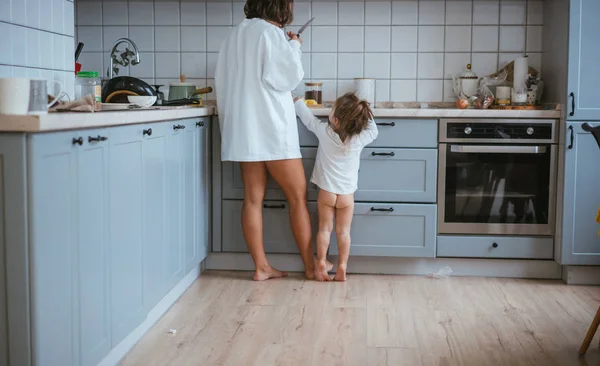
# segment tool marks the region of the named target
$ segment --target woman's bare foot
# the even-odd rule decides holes
[[[259,269],[257,268],[254,275],[253,280],[256,281],[264,281],[269,279],[286,277],[289,275],[285,272],[283,272],[276,269],[270,266],[267,267]]]
[[[318,260],[316,263],[315,270],[315,274],[316,280],[321,282],[326,281],[331,281],[331,279],[327,272],[327,264],[325,260]]]
[[[345,264],[339,264],[334,278],[335,281],[346,281],[346,271],[347,265]]]

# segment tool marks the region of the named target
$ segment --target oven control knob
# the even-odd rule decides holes
[[[528,127],[526,131],[527,135],[533,135],[534,132],[534,128],[532,127]]]
[[[472,129],[471,127],[467,127],[464,129],[464,133],[467,135],[470,135],[472,133]]]

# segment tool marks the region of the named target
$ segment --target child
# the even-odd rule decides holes
[[[311,179],[320,189],[318,200],[319,227],[317,237],[317,261],[315,272],[318,281],[330,281],[331,279],[327,273],[326,255],[328,249],[335,216],[339,256],[337,271],[334,280],[339,281],[345,281],[350,247],[350,230],[354,207],[354,193],[357,189],[358,173],[360,161],[360,155],[363,148],[377,138],[378,132],[376,125],[373,120],[373,114],[367,101],[361,100],[353,93],[347,93],[336,100],[330,114],[328,123],[322,122],[314,116],[301,98],[295,98],[295,105],[296,113],[306,127],[316,135],[319,141],[319,145],[316,160]]]

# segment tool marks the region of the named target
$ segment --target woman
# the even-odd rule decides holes
[[[301,81],[304,75],[301,59],[301,40],[293,32],[288,32],[289,42],[282,28],[293,21],[293,0],[247,0],[244,10],[247,18],[234,29],[221,47],[216,68],[215,79],[222,143],[222,161],[239,161],[244,185],[244,201],[242,211],[242,225],[244,237],[255,265],[254,280],[260,281],[287,275],[269,265],[264,251],[263,235],[262,205],[269,173],[282,188],[290,207],[290,217],[293,233],[304,263],[306,276],[310,279],[314,278],[314,266],[311,242],[311,229],[306,197],[306,182],[301,157],[294,104],[291,92]]]

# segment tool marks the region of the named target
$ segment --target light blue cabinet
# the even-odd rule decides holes
[[[195,217],[196,217],[194,224],[196,228],[197,257],[195,263],[188,261],[188,265],[196,265],[207,257],[209,252],[210,238],[211,196],[211,163],[210,124],[207,118],[196,120],[195,125],[197,144],[196,154],[198,158],[196,178],[197,182],[196,188],[198,193]]]
[[[109,246],[110,250],[112,346],[116,346],[145,319],[147,313],[144,304],[144,244],[142,238],[143,227],[142,162],[143,149],[142,144],[142,136],[139,132],[139,126],[126,126],[116,128],[111,131],[109,158],[109,231],[110,235]]]
[[[436,223],[437,209],[436,205],[422,204],[355,203],[354,215],[351,230],[351,245],[350,254],[361,256],[406,257],[416,257],[431,258],[435,257],[436,247]],[[338,254],[336,235],[332,235],[331,243],[329,252],[334,255]]]
[[[600,12],[600,0],[570,0],[570,5],[568,73],[568,84],[569,100],[567,104],[567,120],[600,120],[600,100],[598,96],[598,85],[600,85],[600,75],[597,71],[598,60],[600,59],[600,44],[597,39],[600,32],[600,23],[598,19]]]
[[[183,251],[185,269],[186,273],[199,263],[198,256],[198,251],[199,247],[197,242],[198,234],[195,220],[197,219],[196,214],[198,211],[200,193],[197,189],[199,185],[199,153],[198,149],[199,139],[199,131],[196,127],[196,121],[190,120],[181,124],[186,127],[183,132],[182,157],[183,157],[183,180],[182,178],[183,192],[182,206],[183,214],[183,242],[184,246]]]
[[[600,180],[600,149],[591,133],[585,132],[582,128],[583,123],[567,123],[566,136],[565,176],[564,183],[562,237],[562,256],[561,264],[566,265],[600,265],[600,238],[598,234],[600,227],[595,221],[596,216],[600,202],[600,189],[598,189]]]
[[[166,150],[166,203],[167,201],[166,211],[167,235],[165,256],[166,262],[166,280],[169,287],[177,282],[183,275],[184,270],[183,265],[183,198],[183,145],[184,139],[183,124],[179,121],[172,121],[170,125],[166,138],[167,149]]]
[[[77,249],[74,253],[77,267],[76,286],[76,296],[79,300],[75,306],[77,317],[76,322],[79,335],[79,365],[95,365],[111,350],[110,295],[110,249],[106,244],[109,240],[109,203],[107,199],[109,192],[109,141],[103,138],[109,139],[108,130],[91,130],[83,133],[85,144],[77,148],[76,159],[76,206],[76,237]]]

